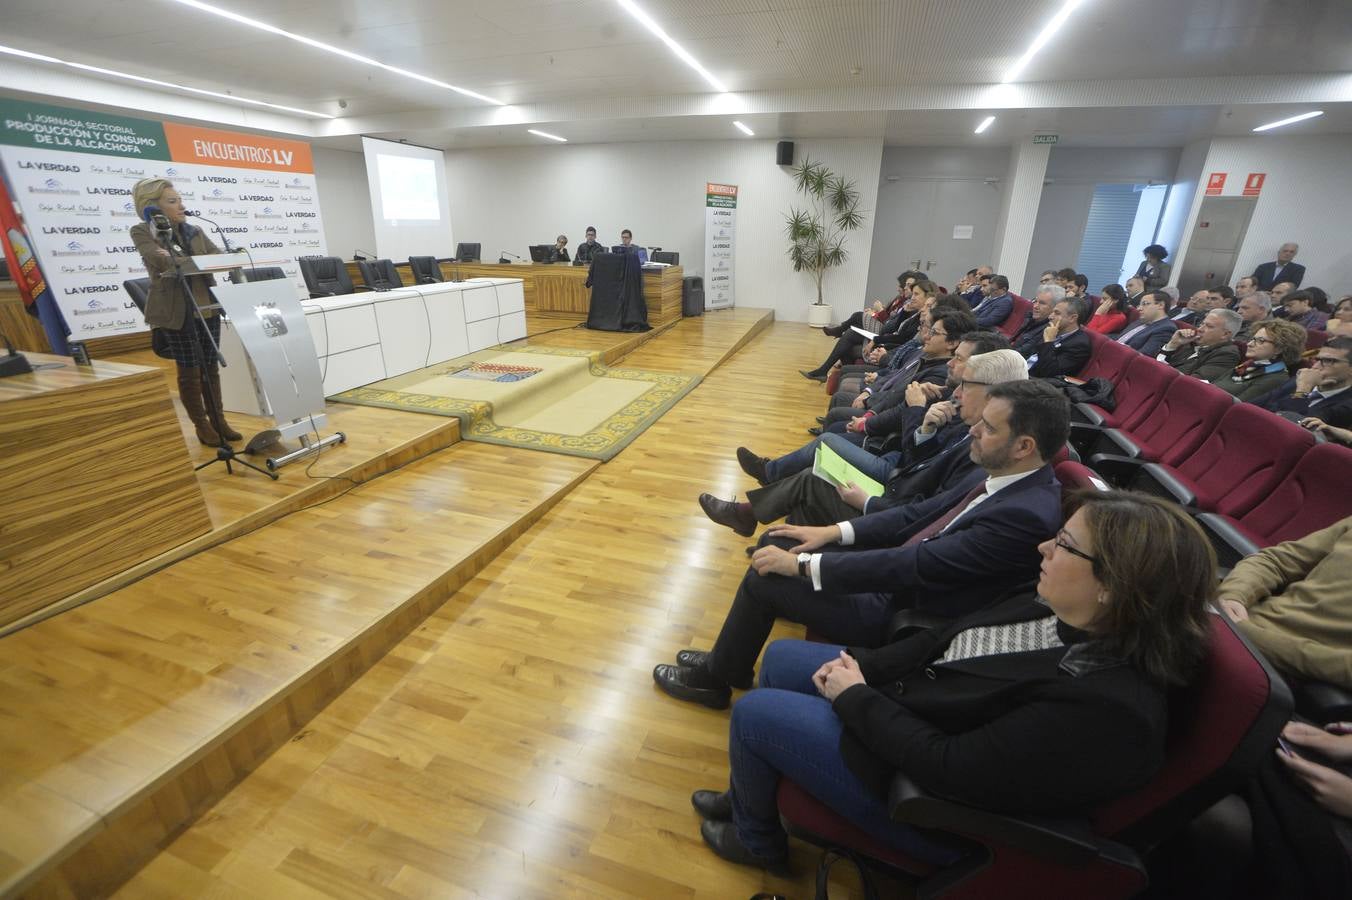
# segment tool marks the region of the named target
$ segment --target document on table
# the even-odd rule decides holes
[[[836,486],[845,487],[851,482],[862,488],[871,498],[884,494],[884,485],[866,475],[848,462],[824,443],[819,443],[816,450],[812,472],[816,476]]]

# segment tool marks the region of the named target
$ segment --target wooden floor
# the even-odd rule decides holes
[[[269,525],[0,643],[0,713],[28,727],[0,731],[0,870],[12,878],[53,830],[98,832],[132,791],[129,760],[173,754],[204,740],[202,721],[218,708],[257,709],[277,683],[336,652],[333,636],[390,613],[389,597],[417,597],[396,614],[425,620],[334,664],[302,703],[237,726],[253,745],[287,741],[185,830],[121,889],[120,896],[369,897],[524,896],[745,897],[763,888],[810,896],[812,852],[795,853],[801,877],[785,882],[722,863],[701,846],[689,791],[726,783],[726,714],[671,701],[652,687],[649,670],[682,647],[710,645],[745,565],[742,539],[704,519],[694,499],[702,489],[730,496],[751,486],[732,456],[738,443],[766,452],[795,447],[825,398],[794,371],[824,355],[829,342],[801,324],[776,324],[746,345],[642,436],[609,463],[480,444],[456,444],[337,499]],[[683,322],[627,357],[626,364],[656,369],[705,372],[734,349],[738,310]],[[220,758],[195,760],[198,780],[229,785],[252,766],[238,747]],[[80,894],[102,893],[98,875],[66,868],[63,884]],[[599,336],[567,330],[539,337],[575,347]],[[157,796],[154,811],[192,803],[180,793]],[[124,846],[111,840],[98,851],[110,857]],[[30,725],[33,709],[46,706],[48,716]]]

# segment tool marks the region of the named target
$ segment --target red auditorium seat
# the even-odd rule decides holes
[[[967,853],[943,869],[912,858],[873,839],[789,779],[780,781],[777,798],[782,822],[789,834],[822,846],[850,848],[884,869],[916,883],[915,896],[926,898],[1003,898],[1092,897],[1104,900],[1134,896],[1149,884],[1144,858],[1149,851],[1248,780],[1270,753],[1293,708],[1287,685],[1223,615],[1213,614],[1210,618],[1212,641],[1204,669],[1193,685],[1171,693],[1169,734],[1164,763],[1153,779],[1137,791],[1094,808],[1083,818],[1014,817],[978,809],[926,794],[901,773],[894,779],[889,798],[893,819],[925,829],[928,837],[951,836]]]
[[[1264,500],[1314,443],[1314,436],[1306,429],[1251,404],[1233,404],[1221,418],[1214,431],[1198,449],[1176,467],[1153,463],[1143,464],[1127,486],[1171,498],[1184,505],[1236,518],[1243,516]]]
[[[1316,350],[1324,346],[1328,338],[1327,332],[1319,329],[1308,329],[1306,335],[1306,340],[1305,349],[1307,352]]]
[[[1032,308],[1032,302],[1012,293],[1012,308],[1007,318],[998,325],[997,329],[1007,337],[1012,337],[1019,328],[1023,325],[1026,313]]]
[[[1079,462],[1067,460],[1055,464],[1053,473],[1066,491],[1088,489],[1100,491],[1110,491],[1110,486],[1094,471]]]
[[[1262,494],[1260,502],[1245,513],[1206,513],[1196,517],[1211,536],[1223,565],[1231,566],[1240,558],[1259,549],[1298,538],[1327,527],[1352,514],[1352,449],[1323,442],[1309,449],[1276,485]]]
[[[1212,432],[1221,418],[1235,404],[1232,396],[1208,383],[1191,377],[1181,377],[1171,383],[1169,388],[1149,415],[1130,429],[1105,429],[1091,446],[1090,465],[1098,468],[1102,454],[1159,462],[1176,467],[1183,463]]]
[[[1086,403],[1074,403],[1073,418],[1104,428],[1124,428],[1129,430],[1145,419],[1160,401],[1171,384],[1180,377],[1176,369],[1117,344],[1135,357],[1125,362],[1120,378],[1115,380],[1114,389],[1115,410],[1111,411]],[[1106,342],[1100,347],[1106,350],[1110,343]]]

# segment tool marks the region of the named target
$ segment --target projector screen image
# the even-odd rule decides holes
[[[382,218],[388,221],[409,220],[435,221],[440,219],[436,173],[432,159],[414,158],[378,153],[377,159],[382,207]]]

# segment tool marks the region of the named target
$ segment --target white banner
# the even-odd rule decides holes
[[[127,232],[138,220],[131,197],[132,186],[143,177],[164,177],[174,184],[186,206],[216,223],[194,220],[219,248],[243,249],[240,265],[249,265],[250,255],[261,266],[278,261],[302,296],[307,296],[296,258],[326,253],[309,145],[263,137],[5,101],[0,143],[0,163],[42,271],[75,341],[145,331],[145,323],[121,284],[125,280],[145,277],[145,268]],[[126,148],[108,143],[108,135],[126,135]],[[108,130],[95,136],[102,142],[92,144],[87,136],[97,126]],[[218,160],[222,163],[179,161],[185,158]],[[129,155],[104,155],[96,151],[104,148]]]
[[[706,182],[706,226],[704,280],[706,310],[726,308],[734,306],[735,260],[734,256],[738,186]]]

